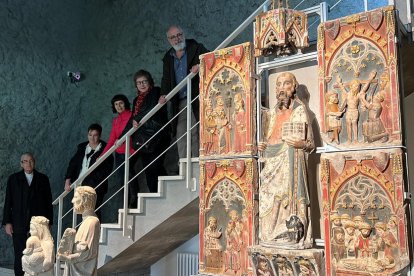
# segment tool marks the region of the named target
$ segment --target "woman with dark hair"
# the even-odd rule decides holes
[[[122,133],[130,118],[132,113],[130,109],[130,103],[127,97],[123,94],[119,94],[114,96],[111,100],[112,113],[118,113],[118,115],[113,119],[111,132],[106,146],[103,151],[102,155],[108,151],[115,143],[118,139],[122,137]],[[125,143],[116,149],[115,153],[115,157],[116,163],[119,158],[125,159],[124,154],[125,156]],[[133,148],[131,146],[130,151],[130,155],[134,152]],[[122,160],[118,165],[122,163]]]
[[[132,145],[135,150],[139,150],[137,158],[137,162],[140,162],[144,168],[153,161],[155,162],[145,170],[147,184],[150,192],[157,192],[158,176],[165,173],[163,166],[163,157],[161,157],[154,161],[166,147],[168,140],[166,140],[167,135],[166,135],[164,130],[151,139],[145,146],[141,147],[148,140],[167,123],[167,116],[166,107],[165,106],[156,113],[135,132],[132,137]],[[137,92],[137,96],[133,102],[132,115],[131,119],[124,132],[128,131],[130,126],[138,127],[138,124],[146,114],[152,110],[159,102],[164,103],[164,99],[160,97],[160,88],[155,86],[153,79],[150,73],[144,70],[140,70],[135,73],[133,79]]]
[[[119,139],[125,134],[123,132],[126,127],[131,117],[132,113],[130,109],[130,103],[127,97],[123,94],[119,94],[114,96],[111,100],[111,104],[113,113],[118,113],[118,116],[113,119],[111,132],[106,146],[103,151],[102,155],[108,151],[116,142]],[[125,160],[126,146],[124,142],[122,145],[115,150],[115,166],[117,169]],[[137,154],[130,158],[130,178],[143,169],[137,162]],[[141,192],[149,192],[146,182],[145,174],[137,178],[133,183],[130,183],[130,186],[139,185]],[[130,197],[129,202],[136,206],[136,198],[131,195],[132,191],[130,187]],[[118,174],[121,179],[124,179],[122,178],[124,172],[122,168],[118,169]],[[129,151],[131,155],[135,152],[131,145]]]

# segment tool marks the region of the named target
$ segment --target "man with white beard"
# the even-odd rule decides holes
[[[168,50],[163,59],[163,74],[161,86],[161,94],[166,95],[191,72],[198,74],[200,60],[199,55],[209,52],[204,46],[193,39],[185,39],[185,35],[183,30],[180,26],[172,25],[167,32],[167,39],[172,47]],[[171,108],[168,115],[173,116],[186,106],[187,98],[187,87],[185,86],[171,100]],[[172,124],[172,128],[173,136],[178,138],[186,132],[186,113],[184,110]],[[192,128],[192,156],[198,156],[199,143],[198,138],[199,134],[198,127]],[[199,95],[199,77],[197,74],[191,81],[191,100]],[[179,158],[186,158],[186,139],[184,136],[177,144]],[[199,120],[199,101],[197,100],[192,103],[192,125]]]

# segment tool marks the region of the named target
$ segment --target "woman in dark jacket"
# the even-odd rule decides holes
[[[138,150],[137,162],[141,162],[144,168],[162,153],[165,149],[168,142],[165,138],[170,136],[165,134],[164,130],[154,137],[144,146],[141,149],[139,148],[167,123],[167,113],[165,107],[163,107],[138,129],[132,136],[132,145],[135,150]],[[137,97],[133,100],[132,116],[130,122],[124,131],[130,130],[131,124],[135,127],[137,127],[142,118],[158,104],[160,100],[160,88],[154,86],[154,82],[150,73],[144,70],[140,70],[134,74],[134,83],[137,90]],[[150,166],[145,171],[147,182],[150,192],[157,192],[158,176],[164,174],[163,161],[164,157],[163,156],[159,158]]]

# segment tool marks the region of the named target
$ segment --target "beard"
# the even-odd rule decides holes
[[[291,99],[289,98],[278,98],[277,107],[280,109],[284,108],[283,107],[287,109],[289,108]]]
[[[185,49],[186,45],[185,40],[183,40],[183,41],[175,45],[172,45],[172,47],[173,47],[175,51],[180,51]]]

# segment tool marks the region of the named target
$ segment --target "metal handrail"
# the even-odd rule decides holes
[[[124,196],[123,231],[124,236],[126,236],[127,226],[128,193],[128,185],[136,176],[131,180],[129,180],[129,150],[130,137],[146,122],[166,104],[158,103],[151,111],[144,116],[138,124],[137,128],[132,128],[122,137],[104,154],[74,182],[70,186],[71,190],[72,190],[81,184],[83,180],[101,164],[120,146],[125,142],[126,146],[125,162],[118,167],[115,171],[119,169],[123,165],[125,165],[124,186],[120,188],[118,192],[124,188]],[[267,0],[257,9],[234,31],[215,49],[216,51],[225,47],[236,37],[250,24],[254,21],[255,17],[267,8],[271,4],[271,0]],[[189,187],[189,181],[191,181],[191,130],[200,122],[198,122],[193,126],[191,126],[191,102],[197,99],[190,100],[192,99],[187,96],[187,132],[180,137],[179,140],[185,135],[187,135],[187,178],[187,187]],[[53,201],[53,205],[59,205],[58,210],[58,220],[57,243],[57,247],[59,244],[62,231],[62,220],[70,211],[63,216],[62,217],[63,207],[63,200],[69,192],[65,191],[61,194]],[[196,74],[190,72],[172,91],[165,96],[166,102],[170,100],[185,86],[187,86],[187,95],[191,95],[191,80]],[[57,274],[55,275],[60,275],[60,263],[58,260],[55,270]],[[76,215],[73,213],[73,225],[76,226]],[[108,179],[114,172],[112,172],[104,181]],[[98,208],[104,205],[109,199],[100,206]],[[146,169],[144,168],[139,174]],[[155,136],[157,133],[149,139]],[[102,184],[102,181],[98,186]]]

